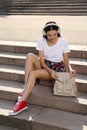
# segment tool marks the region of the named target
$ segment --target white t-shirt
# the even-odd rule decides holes
[[[64,38],[60,37],[59,36],[57,43],[55,45],[51,46],[48,45],[45,38],[43,38],[39,39],[37,45],[36,49],[44,52],[44,55],[45,59],[55,62],[59,62],[63,61],[63,54],[66,53],[70,52],[68,45],[68,43]]]

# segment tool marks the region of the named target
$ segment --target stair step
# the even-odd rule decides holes
[[[41,5],[37,6],[39,5],[35,5],[31,6],[33,5],[29,6],[27,4],[25,5],[19,5],[9,6],[5,8],[8,9],[10,8],[10,10],[13,9],[27,9],[32,10],[30,9],[35,10],[37,10],[42,9],[40,10],[46,9],[44,10],[49,10],[56,9],[54,10],[61,9],[71,9],[69,10],[74,9],[84,10],[87,9],[87,5],[82,6],[82,7],[78,5],[74,6],[75,5],[71,6],[63,5],[65,6],[59,5],[60,6],[56,5],[57,6],[53,5],[55,6],[50,5],[52,6],[46,5]]]
[[[36,85],[33,89],[29,98],[28,99],[28,103],[35,104],[33,105],[38,105],[48,107],[62,110],[66,111],[75,112],[73,113],[87,114],[87,94],[85,93],[78,92],[76,97],[65,97],[57,96],[53,96],[52,89],[52,87],[45,86],[41,85]],[[0,98],[10,100],[16,101],[17,98],[19,93],[22,91],[21,84],[21,82],[8,81],[4,80],[0,80],[1,84],[0,85]]]
[[[3,79],[11,80],[15,81],[19,81],[23,82],[24,80],[24,67],[22,67],[11,65],[6,65],[0,64],[0,78]],[[76,80],[77,86],[79,89],[78,90],[86,91],[87,93],[87,86],[86,88],[87,82],[87,75],[81,74],[77,74],[76,76]],[[48,83],[47,81],[47,85],[50,85]],[[41,83],[46,84],[44,82]]]
[[[35,15],[35,14],[38,15],[43,15],[41,14],[48,15],[58,15],[62,14],[63,15],[68,15],[66,14],[71,15],[69,14],[74,15],[86,15],[87,13],[87,8],[86,6],[87,2],[86,0],[82,0],[78,1],[78,0],[73,1],[65,0],[59,1],[61,0],[55,1],[48,1],[50,0],[42,1],[44,0],[40,1],[42,0],[34,1],[29,0],[25,1],[21,0],[20,2],[20,0],[16,1],[17,0],[13,1],[15,0],[10,1],[4,0],[5,1],[1,1],[0,7],[1,11],[0,9],[0,14],[25,14],[32,15],[30,14]]]
[[[87,46],[77,45],[69,45],[69,46],[71,53],[69,55],[70,57],[81,58],[85,58],[86,60],[87,56]]]
[[[20,66],[18,65],[23,66],[24,66],[26,57],[26,54],[18,53],[14,53],[4,52],[0,52],[0,63],[3,64],[16,65]],[[75,58],[70,58],[70,62],[73,68],[77,70],[78,73],[82,73],[87,74],[87,66],[86,68],[87,64],[87,59]]]
[[[87,10],[85,9],[72,9],[74,8],[70,9],[72,8],[69,9],[65,8],[67,9],[59,8],[58,10],[58,8],[54,10],[55,9],[51,9],[49,10],[44,8],[42,9],[36,8],[38,9],[27,9],[23,7],[24,8],[18,8],[20,9],[16,8],[11,9],[13,8],[9,9],[7,9],[8,12],[12,12],[13,10],[14,14],[16,12],[20,12],[20,10],[22,14],[22,12],[27,13],[25,12],[30,13],[44,13],[42,14],[47,13],[51,13],[49,14],[54,13],[54,14],[57,13],[74,13],[72,14],[77,13],[87,13]],[[5,10],[6,10],[6,9],[5,8]]]
[[[28,129],[37,130],[58,130],[56,129],[61,130],[79,130],[83,129],[86,130],[87,128],[87,117],[85,115],[81,115],[68,112],[66,112],[62,111],[49,108],[39,106],[35,105],[30,105],[29,103],[28,107],[29,106],[28,110],[27,110],[16,116],[9,117],[8,114],[9,110],[11,110],[13,105],[14,105],[14,102],[9,101],[0,99],[0,124],[7,125],[11,127],[15,127],[16,125],[16,128],[23,130],[30,130]]]
[[[26,57],[26,54],[18,53],[14,53],[4,52],[0,52],[0,63],[3,64],[15,65],[20,66],[24,66]]]
[[[11,80],[19,81],[23,81],[24,79],[24,67],[22,67],[11,65],[0,65],[0,78],[3,78]]]
[[[87,74],[87,59],[82,59],[74,58],[70,58],[70,64],[73,66],[71,67],[77,71],[77,73],[80,73]]]
[[[42,7],[48,7],[46,6],[51,7],[51,6],[54,7],[63,6],[61,7],[65,6],[68,7],[79,6],[77,7],[81,8],[87,5],[87,3],[74,3],[76,2],[72,3],[67,2],[69,3],[64,3],[60,2],[62,3],[57,2],[53,3],[55,2],[51,3],[46,3],[48,2],[44,3],[45,2],[41,3],[43,2],[36,3],[30,2],[25,2],[27,3],[23,2],[22,3],[20,2],[16,2],[11,4],[9,2],[7,5],[8,7],[12,7],[15,6],[16,7],[20,6],[24,6],[28,7],[26,6],[31,7],[37,7],[35,6]]]
[[[0,125],[0,130],[19,130],[19,129],[6,126],[4,126]]]
[[[37,54],[36,45],[36,43],[34,42],[23,42],[9,41],[0,41],[0,51],[3,52],[7,52],[20,53],[24,53],[22,54],[26,53],[25,54],[29,52],[33,53],[33,51],[36,55]]]
[[[13,53],[11,52],[16,53],[21,53],[25,54],[23,53],[27,54],[29,52],[37,54],[39,53],[36,51],[36,43],[34,42],[26,42],[18,41],[20,42],[12,41],[2,41],[1,39],[0,44],[0,52],[9,52]],[[73,45],[69,44],[69,49],[70,47],[71,53],[70,52],[69,56],[75,58],[73,57],[78,58],[85,58],[86,60],[87,56],[87,46],[77,45]]]
[[[86,16],[87,14],[87,13],[83,12],[82,14],[82,12],[76,13],[72,13],[68,12],[67,14],[67,12],[63,13],[65,12],[61,13],[62,12],[52,13],[48,12],[46,13],[36,12],[30,13],[32,12],[11,12],[7,11],[3,10],[5,11],[1,10],[0,11],[0,15],[9,15],[7,14],[12,15],[44,15],[42,16],[46,15],[44,16],[49,15],[54,15],[54,16],[58,15],[61,16],[59,15],[65,16],[63,15],[68,16],[66,15],[74,16],[78,16],[76,15],[81,16]]]
[[[41,0],[35,1],[30,0],[32,1],[27,0],[29,1],[24,0],[26,1],[21,1],[17,0],[19,1],[14,1],[10,2],[6,0],[7,1],[4,0],[6,5],[7,4],[9,3],[12,4],[19,3],[19,4],[23,3],[23,4],[27,3],[28,5],[28,3],[33,4],[56,4],[54,3],[59,4],[61,3],[62,4],[66,3],[64,4],[68,3],[66,4],[73,4],[77,3],[75,4],[79,3],[77,4],[83,3],[81,4],[86,4],[87,2],[86,0],[82,1],[84,0],[80,1],[82,0],[76,0],[72,1],[68,0],[61,0],[63,1],[59,0],[53,0],[55,1],[51,0],[53,1],[45,0],[47,1],[42,0],[41,2]],[[2,2],[2,4],[3,4],[3,3]]]

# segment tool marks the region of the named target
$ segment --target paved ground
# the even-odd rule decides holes
[[[34,42],[38,40],[42,35],[42,29],[45,23],[51,20],[52,20],[56,21],[59,26],[60,26],[61,30],[61,32],[62,36],[68,40],[71,45],[71,43],[74,44],[87,45],[87,16],[41,16],[23,15],[0,15],[0,40],[21,41],[30,41],[30,42],[34,41]]]

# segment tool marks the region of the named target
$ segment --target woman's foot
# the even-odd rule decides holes
[[[20,100],[22,101],[18,101],[11,111],[10,110],[9,115],[16,115],[23,111],[27,109],[28,107],[26,103],[27,102]]]

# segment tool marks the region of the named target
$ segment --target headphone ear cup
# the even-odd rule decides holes
[[[43,28],[42,34],[43,32],[43,36],[46,36],[46,33]],[[58,25],[58,34],[60,34],[60,27]]]
[[[43,29],[42,34],[43,32],[43,36],[46,36],[46,33]]]
[[[58,32],[60,35],[60,27],[58,25]]]

